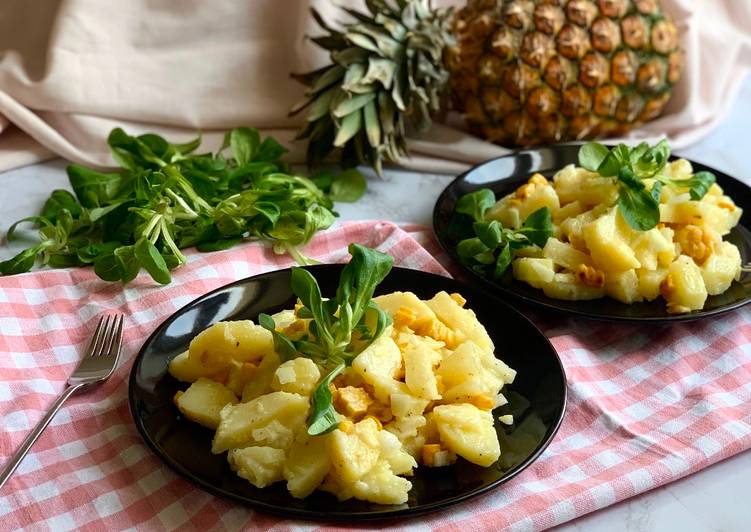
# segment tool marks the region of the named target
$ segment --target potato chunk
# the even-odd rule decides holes
[[[349,433],[336,429],[329,434],[328,443],[329,454],[335,473],[345,482],[353,482],[359,479],[374,467],[380,455],[380,446],[378,436],[378,428],[376,422],[371,418],[367,418],[354,425],[353,430]]]
[[[191,342],[189,348],[190,357],[199,360],[202,365],[209,370],[220,370],[228,367],[231,360],[236,360],[242,362],[249,362],[257,360],[270,351],[274,349],[272,336],[270,332],[248,320],[219,322],[214,324],[197,335]]]
[[[441,396],[438,390],[436,377],[433,371],[433,367],[437,365],[441,359],[441,355],[420,342],[409,344],[404,351],[405,375],[405,382],[414,396],[429,400],[433,400],[440,399]]]
[[[488,467],[497,461],[500,456],[500,448],[493,422],[493,417],[490,411],[482,410],[470,404],[463,404],[441,405],[434,408],[433,414],[442,444],[449,450],[471,462],[484,467]]]
[[[212,453],[218,454],[229,449],[243,447],[250,445],[264,445],[284,449],[290,445],[297,431],[305,422],[309,408],[308,399],[302,396],[285,392],[273,392],[257,398],[249,402],[225,406],[220,413],[220,421],[212,445]]]
[[[729,242],[722,242],[719,246],[715,253],[708,258],[701,267],[701,272],[708,295],[716,295],[724,292],[729,288],[733,281],[739,278],[741,270],[741,260],[740,253],[737,247]]]
[[[707,297],[707,291],[699,268],[694,261],[685,255],[680,255],[668,270],[668,274],[661,286],[661,293],[668,302],[668,312],[675,313],[681,313],[702,309]]]
[[[295,498],[305,498],[317,488],[331,469],[331,462],[328,452],[327,441],[330,435],[309,436],[305,430],[301,430],[289,450],[289,455],[284,465],[283,474],[284,478],[287,482],[287,488]]]
[[[435,313],[439,320],[451,328],[456,335],[457,344],[462,342],[467,339],[471,340],[482,349],[490,351],[494,351],[494,345],[483,325],[478,321],[474,312],[470,309],[461,307],[445,290],[437,293],[434,297],[426,302],[431,309]]]
[[[245,479],[258,488],[263,488],[273,483],[283,479],[283,470],[285,458],[284,451],[270,447],[249,447],[229,450],[228,461],[232,469],[236,471],[239,476]]]
[[[309,395],[316,386],[321,376],[318,366],[309,358],[299,357],[282,363],[276,370],[271,383],[271,389],[278,391],[283,391],[291,393],[295,393],[306,396]]]
[[[616,219],[617,213],[616,209],[611,209],[609,213],[601,216],[583,227],[583,236],[586,244],[597,267],[604,272],[620,272],[641,267],[640,263],[636,258],[633,251],[626,241],[624,241],[616,230]]]
[[[400,349],[391,337],[384,333],[359,354],[352,363],[352,367],[362,378],[365,382],[373,386],[375,397],[382,403],[386,404],[391,394],[405,392],[406,386],[402,383],[397,381],[394,377],[402,364],[402,355]]]
[[[412,486],[411,482],[404,478],[396,475],[391,469],[385,460],[381,460],[376,463],[374,467],[356,481],[351,484],[351,489],[352,493],[355,498],[372,502],[379,504],[401,504],[406,502],[408,498],[408,493]]]
[[[273,351],[269,351],[264,357],[251,378],[246,383],[242,391],[242,401],[247,402],[271,391],[271,386],[276,370],[280,364],[279,356]]]
[[[184,392],[178,392],[175,397],[175,404],[183,415],[187,418],[211,429],[216,429],[220,421],[220,411],[228,404],[233,405],[238,402],[237,398],[228,388],[217,382],[202,377],[197,380]]]

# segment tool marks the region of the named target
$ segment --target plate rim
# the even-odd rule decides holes
[[[409,268],[394,266],[391,271],[404,271],[448,281],[467,287],[481,297],[486,297],[505,307],[527,323],[546,342],[560,372],[563,386],[563,399],[559,413],[547,437],[529,457],[501,478],[485,486],[468,491],[447,501],[438,501],[418,506],[373,512],[342,512],[328,513],[323,511],[283,508],[262,501],[252,500],[218,488],[211,483],[203,481],[170,457],[162,452],[148,434],[141,419],[136,412],[135,390],[137,369],[145,355],[146,348],[175,320],[193,307],[220,291],[261,278],[290,272],[292,267],[264,272],[237,280],[218,287],[194,299],[173,312],[159,324],[155,330],[144,340],[132,362],[128,379],[128,407],[138,434],[157,458],[179,476],[198,488],[224,500],[229,500],[260,511],[279,516],[321,521],[342,521],[355,519],[363,521],[382,521],[421,515],[441,510],[486,493],[508,482],[533,464],[554,440],[566,415],[569,399],[567,375],[561,357],[550,340],[532,320],[494,294],[484,292],[460,279]],[[304,267],[310,269],[344,268],[344,263],[328,263]]]
[[[528,148],[519,148],[512,150],[507,154],[488,159],[473,166],[450,181],[441,192],[435,202],[432,215],[432,231],[441,248],[448,254],[452,262],[462,272],[462,277],[480,281],[482,285],[493,291],[497,291],[533,307],[553,312],[559,315],[586,318],[594,321],[639,324],[662,324],[694,321],[712,317],[732,311],[751,303],[751,296],[739,301],[714,309],[692,313],[667,316],[653,316],[635,317],[597,314],[583,310],[561,308],[554,302],[559,301],[545,296],[545,300],[529,297],[514,290],[491,281],[474,272],[462,263],[455,249],[448,245],[437,231],[440,207],[456,184],[465,180],[466,176],[484,166],[501,159],[511,159],[525,153],[538,153],[543,150],[557,151],[570,149],[583,145],[583,143],[563,143],[547,146]],[[684,159],[694,166],[700,166],[735,182],[751,191],[751,187],[742,181],[722,171],[697,161],[672,154],[669,160]],[[751,235],[751,231],[739,222],[737,226],[741,232]],[[508,176],[492,182],[501,182],[512,177]],[[615,144],[603,143],[608,148],[614,148]],[[612,300],[615,303],[626,306],[627,304]]]

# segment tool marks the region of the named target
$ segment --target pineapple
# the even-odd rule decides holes
[[[491,141],[504,144],[529,145],[623,134],[632,127],[659,116],[670,96],[670,89],[680,76],[683,61],[675,25],[662,13],[657,0],[471,0],[455,17],[453,30],[457,43],[448,48],[447,60],[451,73],[454,106],[463,113],[471,131]]]
[[[675,25],[661,10],[659,0],[469,0],[458,12],[433,8],[429,0],[366,0],[367,13],[343,7],[352,19],[332,28],[314,9],[313,16],[326,33],[311,40],[330,52],[331,64],[313,72],[293,76],[308,87],[305,98],[289,112],[294,115],[307,108],[307,122],[297,136],[308,140],[308,163],[316,163],[340,147],[343,164],[370,163],[380,174],[382,161],[396,161],[407,152],[404,135],[408,125],[424,131],[430,127],[432,115],[447,110],[447,99],[462,113],[471,132],[498,144],[527,145],[620,135],[639,124],[657,117],[663,110],[682,71],[683,58]]]

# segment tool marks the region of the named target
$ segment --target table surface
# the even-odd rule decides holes
[[[748,520],[751,515],[746,497],[748,481],[751,477],[751,451],[747,451],[683,479],[557,527],[559,531],[585,530],[589,532],[610,531],[614,528],[631,532],[658,530],[679,530],[683,532],[748,530]],[[396,170],[386,170],[386,180],[370,179],[367,193],[358,203],[336,205],[343,220],[382,219],[431,225],[433,206],[439,194],[454,176],[421,174]],[[751,184],[751,166],[749,162],[747,129],[751,119],[751,77],[745,82],[731,113],[715,131],[703,140],[678,154],[716,168]],[[0,174],[0,233],[4,233],[13,221],[37,212],[52,189],[68,187],[64,160],[53,160]],[[0,258],[6,258],[22,247],[20,242],[0,245]]]

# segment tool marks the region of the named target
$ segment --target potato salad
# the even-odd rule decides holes
[[[410,292],[395,292],[368,300],[368,307],[379,311],[357,321],[370,329],[353,327],[351,358],[346,350],[323,359],[303,354],[317,352],[309,343],[325,334],[322,325],[327,319],[309,311],[317,303],[299,301],[296,307],[259,320],[262,326],[251,321],[218,322],[194,337],[188,350],[171,360],[168,372],[191,386],[175,395],[174,402],[181,413],[188,419],[214,430],[212,453],[226,453],[229,464],[238,475],[260,488],[282,481],[293,496],[302,499],[317,489],[333,493],[341,500],[354,498],[381,504],[406,503],[415,467],[445,467],[460,458],[485,467],[497,462],[500,452],[492,410],[506,402],[500,390],[514,380],[515,372],[494,355],[494,344],[461,294],[441,292],[425,301]],[[346,319],[346,305],[338,300],[337,319]],[[380,334],[374,336],[378,314],[385,318]],[[288,347],[299,349],[294,357]]]
[[[524,231],[533,216],[542,219],[541,212],[549,218],[546,237],[537,242],[511,242],[513,252],[508,258],[514,278],[542,290],[547,297],[569,300],[588,300],[607,296],[627,304],[664,298],[669,313],[686,313],[703,308],[708,296],[724,293],[741,274],[741,254],[735,245],[723,239],[739,221],[742,211],[714,180],[710,172],[695,172],[689,162],[683,159],[667,162],[666,143],[653,148],[642,145],[636,148],[617,147],[609,151],[601,145],[585,145],[579,155],[580,161],[590,168],[569,165],[557,172],[550,181],[538,172],[518,189],[482,209],[482,220],[474,226],[498,224],[505,231]],[[482,255],[476,254],[470,260],[479,260]],[[474,205],[479,203],[475,192]],[[485,250],[476,248],[469,253]]]

